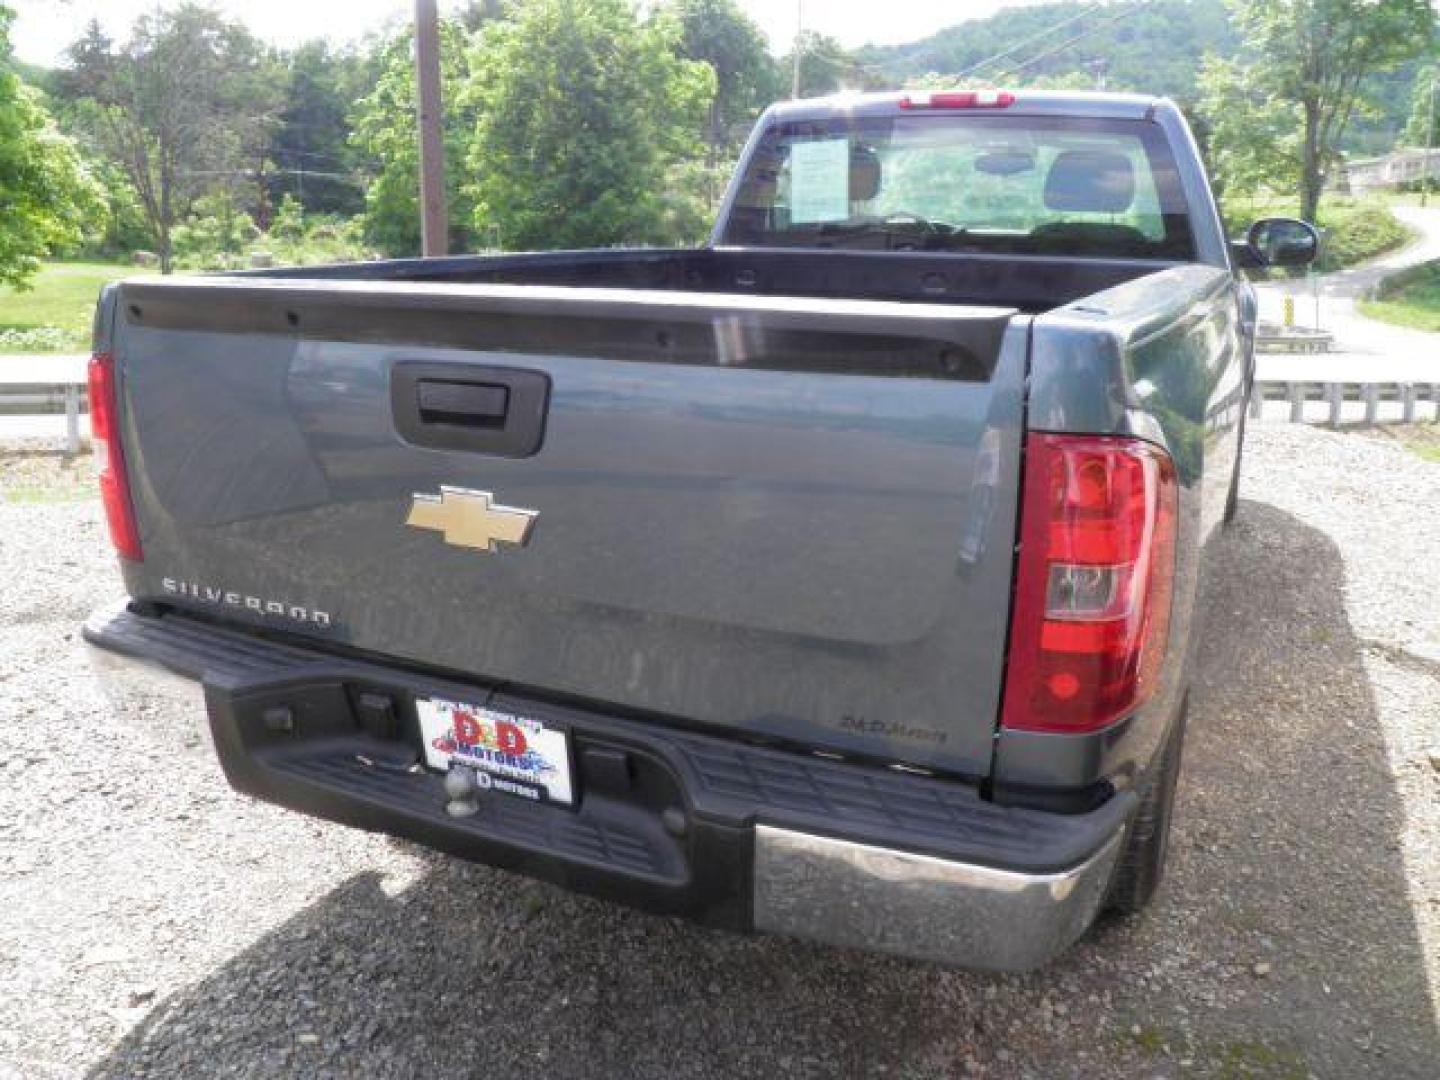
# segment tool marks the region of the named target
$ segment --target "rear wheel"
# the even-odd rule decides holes
[[[1141,801],[1127,832],[1122,851],[1111,880],[1105,903],[1105,909],[1121,914],[1137,913],[1151,901],[1162,879],[1167,858],[1175,795],[1180,770],[1186,713],[1183,705],[1155,769],[1141,796]]]

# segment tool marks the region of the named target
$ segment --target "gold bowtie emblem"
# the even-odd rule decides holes
[[[414,527],[439,531],[447,544],[495,552],[497,543],[526,545],[538,511],[505,506],[494,503],[492,493],[442,485],[439,496],[416,492],[406,524]]]

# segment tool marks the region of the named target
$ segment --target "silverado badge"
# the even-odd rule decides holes
[[[445,543],[495,553],[497,542],[523,546],[527,543],[538,511],[505,506],[494,503],[492,493],[442,485],[439,495],[415,493],[406,525],[442,532]]]

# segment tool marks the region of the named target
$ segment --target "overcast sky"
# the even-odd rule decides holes
[[[869,42],[894,43],[918,39],[940,28],[1035,0],[803,0],[805,28],[826,33],[853,47]],[[409,17],[414,5],[408,0],[211,0],[211,5],[249,26],[259,38],[285,46],[320,36],[340,43]],[[66,47],[76,39],[91,18],[98,18],[111,36],[121,38],[139,13],[173,4],[154,0],[8,0],[18,11],[12,39],[19,58],[36,64],[58,64]],[[738,0],[740,4],[770,37],[773,52],[785,52],[796,28],[796,0]],[[459,6],[454,0],[440,0],[442,10]]]

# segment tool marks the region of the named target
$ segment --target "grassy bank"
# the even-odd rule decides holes
[[[1327,196],[1322,202],[1316,223],[1326,235],[1319,270],[1326,271],[1343,269],[1403,246],[1413,238],[1411,232],[1391,211],[1389,202],[1376,198],[1356,199],[1343,196]],[[1267,216],[1295,216],[1297,209],[1295,199],[1266,198],[1230,200],[1223,209],[1229,236],[1241,236],[1252,221]]]
[[[1371,318],[1416,329],[1440,332],[1440,262],[1431,262],[1396,274],[1388,279],[1375,299],[1363,300],[1358,304],[1360,312]]]
[[[92,314],[100,288],[107,282],[138,273],[132,266],[114,264],[66,262],[46,264],[33,280],[33,288],[25,292],[0,286],[0,353],[82,352],[88,347]]]

